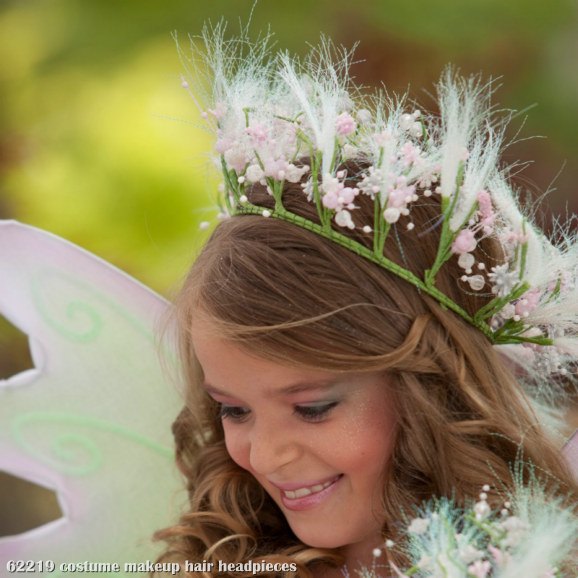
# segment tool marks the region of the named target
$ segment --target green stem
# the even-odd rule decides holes
[[[494,315],[499,310],[503,308],[506,304],[515,300],[522,296],[530,287],[527,282],[516,287],[507,295],[503,297],[496,297],[476,312],[475,317],[477,320],[482,321]]]
[[[438,250],[434,263],[430,269],[426,271],[425,277],[428,284],[435,285],[435,276],[443,264],[448,260],[451,255],[451,246],[457,234],[450,229],[449,222],[455,208],[458,197],[458,191],[463,182],[465,165],[462,161],[459,166],[455,184],[456,188],[455,194],[449,199],[442,197],[442,216],[443,214],[442,228]]]
[[[377,255],[383,254],[379,252],[380,243],[379,239],[380,231],[380,220],[381,206],[380,199],[378,196],[379,193],[377,193],[375,198],[374,205],[374,216],[373,233],[374,231],[373,240],[373,252]]]
[[[521,281],[524,277],[526,265],[528,246],[527,241],[521,246],[520,269],[519,278]],[[526,226],[526,221],[524,221],[522,225],[522,232],[525,236]]]

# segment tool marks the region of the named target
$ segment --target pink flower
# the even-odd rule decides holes
[[[326,208],[331,209],[337,209],[339,206],[339,198],[337,192],[332,191],[323,195],[322,199],[322,203]]]
[[[345,112],[338,116],[335,123],[337,134],[343,136],[347,136],[355,132],[357,124],[353,118],[349,113]]]
[[[511,561],[511,556],[508,552],[500,550],[500,549],[492,545],[488,545],[488,549],[494,559],[495,563],[498,568],[503,568],[507,566]]]
[[[491,568],[490,562],[478,560],[469,566],[468,565],[468,570],[471,574],[477,578],[486,578],[487,575]]]
[[[408,166],[415,163],[419,158],[420,153],[420,149],[409,142],[406,142],[403,146],[401,150],[401,157],[403,160],[404,166]]]
[[[498,548],[490,544],[488,547],[489,552],[491,553],[498,567],[501,567],[504,561],[504,553]]]
[[[525,293],[522,298],[517,301],[515,305],[515,313],[523,317],[527,316],[530,313],[536,308],[539,302],[540,297],[540,293],[536,288]]]
[[[493,214],[493,209],[492,207],[490,194],[485,190],[478,191],[477,198],[480,212],[483,218]]]
[[[287,167],[287,163],[284,159],[280,158],[278,159],[268,159],[264,161],[264,169],[265,175],[272,178],[276,180],[283,180],[284,176],[284,172]]]
[[[392,135],[390,131],[386,130],[385,130],[380,133],[376,133],[374,136],[374,139],[377,145],[381,147],[384,147],[388,142],[392,140]]]
[[[346,187],[341,190],[339,197],[342,204],[348,205],[351,204],[359,192],[357,188]]]
[[[322,181],[321,190],[323,193],[322,202],[325,207],[339,211],[341,211],[346,207],[351,209],[354,208],[352,204],[354,199],[359,193],[359,189],[345,186],[343,182],[339,180],[346,177],[345,171],[337,173],[335,178],[330,173],[325,174]]]
[[[222,102],[217,102],[214,109],[209,109],[208,112],[214,116],[218,121],[222,119],[225,115],[227,110],[225,104],[221,103]]]
[[[392,207],[400,209],[406,207],[409,202],[411,202],[415,193],[415,185],[407,186],[403,183],[398,183],[394,189],[390,193],[388,197],[388,207]]]
[[[268,139],[267,129],[263,124],[259,123],[255,123],[244,130],[250,136],[253,141],[254,145],[262,145],[266,143]]]
[[[481,225],[483,226],[485,234],[490,234],[496,217],[491,203],[491,198],[489,193],[485,190],[481,190],[477,195],[477,198],[479,206],[479,211],[481,218]]]
[[[477,242],[473,231],[469,229],[463,229],[457,236],[454,241],[452,245],[451,251],[456,254],[471,253],[477,247]]]
[[[221,138],[216,142],[215,147],[216,152],[220,154],[224,154],[227,150],[233,146],[233,144],[231,140],[227,138]]]
[[[523,244],[528,241],[528,235],[520,231],[506,230],[502,235],[502,242],[510,245]]]
[[[232,147],[225,151],[224,156],[226,163],[229,168],[234,170],[238,173],[243,171],[247,162],[245,151],[239,146],[235,146],[237,147]]]
[[[323,195],[322,202],[326,208],[338,210],[342,210],[345,205],[352,209],[351,205],[359,192],[357,188],[343,187],[342,183],[339,184],[344,188],[333,189]]]

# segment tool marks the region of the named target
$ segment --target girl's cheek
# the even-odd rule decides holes
[[[236,431],[232,432],[225,425],[225,445],[230,457],[237,465],[246,470],[250,470],[250,464],[249,459],[250,451],[250,447],[248,442],[244,440],[244,436],[240,432]]]

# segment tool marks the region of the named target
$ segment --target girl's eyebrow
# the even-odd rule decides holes
[[[201,382],[201,387],[211,394],[215,394],[229,397],[233,397],[229,393],[219,389],[205,382]]]
[[[287,386],[279,390],[273,388],[271,391],[271,396],[288,396],[306,391],[321,390],[328,390],[342,383],[343,377],[341,376],[335,378],[325,379],[317,381],[306,380],[297,382]],[[228,397],[235,397],[235,396],[204,381],[201,385],[207,392]]]
[[[275,392],[276,395],[286,396],[306,391],[317,390],[328,390],[340,384],[343,378],[341,377],[321,380],[319,381],[304,381],[295,383]]]

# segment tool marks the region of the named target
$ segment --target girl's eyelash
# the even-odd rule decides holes
[[[237,422],[241,422],[245,420],[251,411],[240,406],[232,406],[221,404],[219,412],[219,417],[222,419],[230,419]]]
[[[314,422],[323,420],[331,410],[335,408],[340,403],[336,401],[318,405],[296,405],[293,412],[309,422]]]
[[[313,422],[322,421],[332,409],[333,409],[340,403],[337,401],[314,405],[296,405],[294,408],[294,413],[306,421]],[[220,404],[219,415],[220,419],[229,419],[235,422],[240,423],[247,419],[250,413],[250,410],[241,406],[235,406]]]

